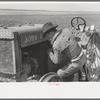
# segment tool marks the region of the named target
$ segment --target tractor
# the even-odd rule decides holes
[[[61,82],[63,81],[61,78],[57,76],[56,71],[60,68],[55,66],[58,66],[54,64],[50,59],[47,52],[51,48],[51,44],[49,42],[47,38],[43,38],[43,34],[42,30],[43,24],[28,24],[26,25],[21,25],[10,27],[12,26],[8,27],[1,26],[0,29],[0,82],[46,82]],[[75,17],[77,18],[72,19],[71,23],[73,28],[74,27],[77,31],[79,29],[79,25],[84,25],[85,28],[86,26],[85,20],[79,17]],[[88,80],[92,81],[90,79],[89,69],[87,67],[86,70],[85,68]],[[83,22],[79,24],[78,22],[79,20],[83,21]],[[73,22],[76,20],[76,21],[74,24]],[[75,24],[76,23],[78,24]]]

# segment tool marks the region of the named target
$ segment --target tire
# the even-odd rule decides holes
[[[62,82],[62,80],[59,76],[58,77],[56,73],[52,72],[46,74],[40,78],[39,82]]]

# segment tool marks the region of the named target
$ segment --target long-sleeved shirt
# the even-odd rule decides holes
[[[67,56],[70,60],[74,59],[79,56],[79,55],[81,52],[81,48],[78,44],[78,43],[73,40],[74,37],[72,33],[69,29],[65,29],[61,31],[55,34],[55,35],[52,42],[53,48],[53,52],[54,53],[50,52],[50,57],[52,61],[56,64],[58,64],[62,62],[64,56]]]

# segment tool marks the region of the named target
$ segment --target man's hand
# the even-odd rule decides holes
[[[51,52],[49,52],[49,55],[52,60],[53,54],[52,52]]]
[[[76,42],[80,42],[81,41],[80,37],[74,37],[74,39]]]
[[[48,55],[51,51],[53,54],[53,49],[51,48],[47,50]]]

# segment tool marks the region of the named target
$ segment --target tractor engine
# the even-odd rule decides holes
[[[20,82],[24,81],[31,80],[33,76],[38,76],[38,78],[49,72],[54,71],[55,71],[54,67],[52,66],[55,66],[51,61],[48,56],[48,54],[47,52],[50,47],[50,43],[48,42],[47,38],[43,38],[42,27],[44,25],[40,24],[36,24],[32,25],[27,25],[21,26],[21,25],[14,27],[0,27],[0,81],[8,82],[11,81],[15,81]]]

